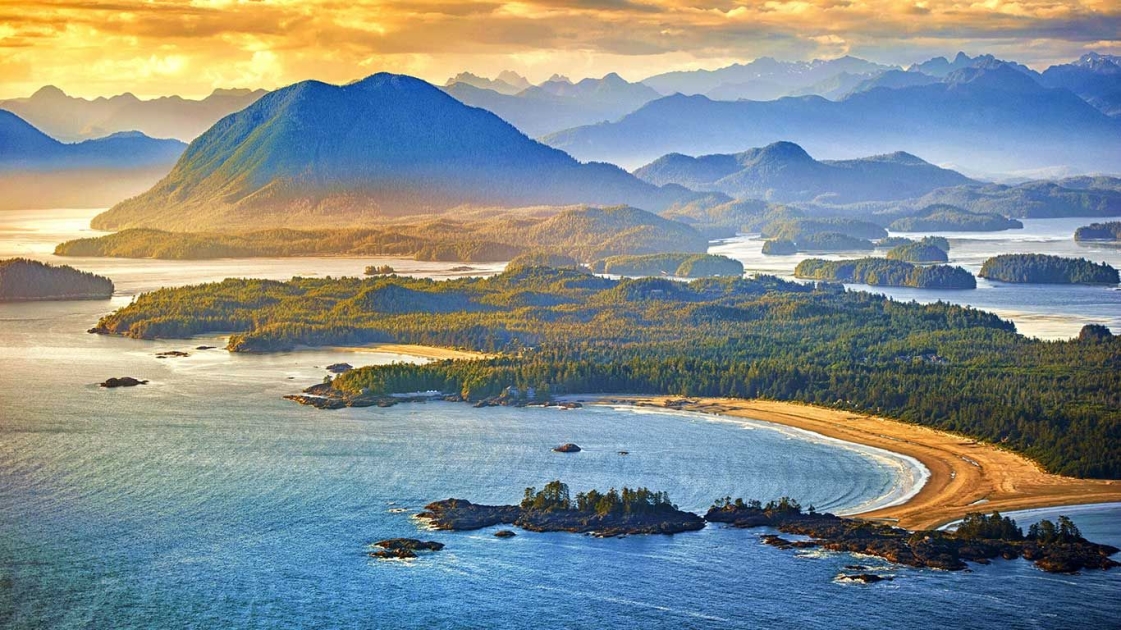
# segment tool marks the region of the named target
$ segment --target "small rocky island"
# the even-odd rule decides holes
[[[101,383],[99,385],[104,388],[131,387],[147,384],[149,380],[141,380],[133,377],[126,376],[124,377],[112,377]]]
[[[554,452],[563,453],[574,453],[581,452],[582,448],[573,443],[566,443],[555,447],[552,449]]]
[[[112,281],[105,277],[82,271],[69,266],[55,266],[24,258],[13,258],[0,261],[0,301],[63,300],[92,299],[109,299],[115,289]]]
[[[480,505],[456,498],[430,503],[417,517],[428,520],[435,529],[460,531],[477,529],[505,524],[536,532],[564,532],[587,533],[602,537],[608,537],[632,534],[671,534],[702,529],[705,525],[704,519],[695,514],[679,510],[670,501],[666,493],[652,491],[646,488],[611,490],[605,493],[593,490],[571,497],[568,486],[560,481],[552,481],[540,491],[528,487],[520,505]]]
[[[444,544],[433,541],[425,541],[409,538],[394,538],[379,541],[373,545],[379,549],[370,553],[371,557],[382,559],[409,559],[418,557],[416,551],[438,551],[443,549]]]
[[[765,543],[781,548],[817,548],[876,556],[897,564],[947,570],[967,569],[966,561],[985,564],[996,558],[1013,559],[1021,557],[1034,562],[1043,571],[1069,573],[1085,569],[1106,569],[1121,565],[1108,557],[1120,551],[1115,547],[1092,543],[1083,538],[1077,527],[1067,517],[1060,517],[1057,524],[1047,520],[1031,526],[1026,536],[1013,520],[995,512],[991,515],[969,513],[955,531],[909,531],[887,525],[815,512],[812,507],[804,511],[796,501],[786,498],[763,505],[757,501],[725,498],[716,502],[705,515],[705,520],[741,528],[770,527],[787,534],[809,536],[810,541],[792,541],[773,535],[762,537]]]

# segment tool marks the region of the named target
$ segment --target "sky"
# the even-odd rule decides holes
[[[47,83],[84,98],[131,92],[143,98],[174,94],[198,99],[218,87],[273,88],[310,78],[340,84],[381,71],[407,73],[441,84],[462,70],[489,77],[509,68],[539,82],[557,72],[576,79],[615,72],[632,81],[670,70],[712,69],[765,56],[786,60],[832,58],[850,54],[883,63],[906,65],[938,55],[990,53],[1040,69],[1074,59],[1088,51],[1121,55],[1121,0],[1105,0],[387,0],[0,0],[0,98],[27,96]]]

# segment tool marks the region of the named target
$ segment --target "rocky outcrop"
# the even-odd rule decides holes
[[[449,499],[428,504],[416,517],[428,520],[431,526],[437,529],[461,531],[479,529],[501,524],[517,526],[530,531],[586,533],[603,537],[608,537],[632,534],[671,534],[702,529],[705,525],[704,519],[695,514],[674,509],[669,509],[643,514],[600,514],[576,510],[533,510],[510,505],[500,506],[477,505],[462,499]]]
[[[394,538],[380,541],[374,544],[379,549],[370,553],[371,557],[382,559],[409,559],[418,557],[416,551],[438,551],[444,548],[444,544],[433,541],[425,541],[409,538]]]
[[[336,374],[341,374],[349,371],[353,369],[353,365],[343,362],[328,365],[325,369],[329,372]]]
[[[175,358],[188,357],[190,353],[176,350],[172,350],[170,351],[166,351],[160,352],[155,355],[158,359]]]
[[[508,538],[515,537],[516,533],[510,530],[499,530],[494,533],[494,537],[503,538]]]
[[[127,376],[125,377],[113,377],[108,379],[100,384],[100,387],[108,388],[129,387],[146,384],[150,381],[146,380],[142,380]]]
[[[582,448],[573,443],[566,443],[553,448],[552,451],[560,453],[574,453],[581,452]]]

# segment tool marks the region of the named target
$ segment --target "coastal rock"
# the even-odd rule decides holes
[[[108,379],[100,384],[100,387],[108,388],[129,387],[146,384],[150,381],[146,380],[142,380],[127,376],[125,377],[113,377]]]
[[[573,443],[566,443],[551,449],[555,452],[562,453],[576,453],[582,450],[579,446]]]
[[[425,541],[409,538],[394,538],[380,541],[374,544],[379,550],[369,553],[371,557],[382,559],[408,559],[417,557],[417,551],[438,551],[444,548],[444,544],[433,541]]]
[[[891,581],[893,578],[889,576],[880,576],[875,574],[865,573],[860,573],[856,574],[842,574],[839,579],[847,581],[861,582],[867,584],[875,583],[883,581]]]
[[[160,359],[169,358],[188,357],[189,353],[182,351],[174,350],[169,351],[158,352],[155,356]]]
[[[515,537],[516,533],[510,530],[499,530],[494,533],[494,537],[503,538],[508,538]]]
[[[343,362],[328,365],[325,369],[329,372],[337,374],[341,374],[349,371],[353,369],[353,365]]]
[[[217,347],[213,346],[205,345],[201,345],[194,348],[197,350],[207,350],[214,349]]]

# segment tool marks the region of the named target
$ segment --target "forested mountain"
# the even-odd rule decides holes
[[[661,96],[656,91],[642,84],[628,82],[613,73],[599,79],[587,79],[574,83],[555,78],[538,86],[532,86],[512,94],[459,81],[443,89],[465,104],[483,108],[494,113],[531,137],[535,137],[578,126],[616,119]]]
[[[129,93],[107,98],[86,99],[69,96],[55,86],[45,86],[29,97],[0,101],[0,109],[11,111],[50,135],[64,141],[74,141],[107,136],[121,131],[138,131],[155,138],[174,138],[189,142],[226,115],[241,110],[265,94],[265,90],[229,89],[218,89],[204,99],[193,100],[171,95],[144,101]]]
[[[513,207],[534,205],[629,204],[655,211],[696,195],[680,187],[656,188],[609,164],[581,164],[563,152],[535,142],[490,112],[464,105],[435,86],[411,77],[381,73],[341,87],[310,80],[274,91],[242,111],[225,118],[192,143],[170,174],[148,192],[121,203],[93,220],[98,229],[145,227],[185,231],[256,227],[264,223],[276,227],[340,227],[357,225],[384,217],[436,212],[463,206]]]
[[[702,96],[675,95],[656,100],[615,122],[582,127],[547,136],[544,141],[581,159],[605,160],[629,166],[646,163],[663,154],[676,152],[694,155],[740,151],[744,146],[760,146],[783,140],[795,142],[820,158],[833,159],[903,150],[938,163],[950,163],[989,173],[1060,167],[1088,173],[1121,171],[1121,121],[1107,116],[1068,90],[1045,88],[1027,74],[1007,64],[958,69],[937,83],[858,91],[836,102],[817,97],[785,98],[767,102],[721,102]]]
[[[81,271],[69,266],[54,266],[23,258],[0,260],[0,301],[18,301],[64,299],[108,299],[114,291],[113,282],[105,277]]]
[[[176,140],[156,140],[135,132],[120,133],[104,138],[71,144],[59,142],[10,112],[0,109],[0,197],[0,209],[28,209],[62,207],[96,207],[111,204],[147,188],[168,172],[185,148],[184,144]]]
[[[699,191],[719,191],[736,198],[754,198],[777,202],[804,201],[839,204],[867,201],[899,200],[921,196],[935,189],[976,182],[954,171],[937,167],[909,154],[899,152],[851,160],[833,161],[816,161],[795,143],[778,142],[767,146],[735,154],[707,155],[695,158],[679,154],[667,155],[635,171],[635,176],[658,185],[677,184]]]

